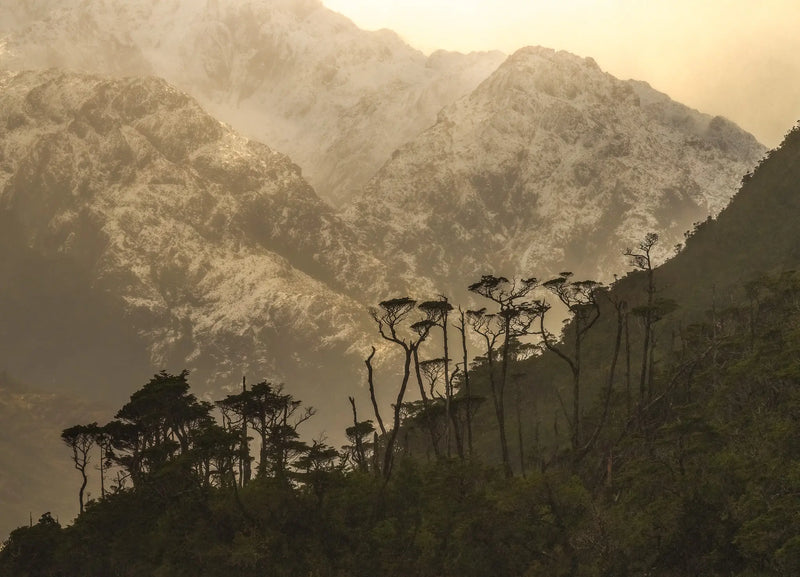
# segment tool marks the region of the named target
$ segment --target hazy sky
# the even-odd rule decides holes
[[[773,148],[800,117],[800,0],[405,0],[322,0],[326,6],[347,16],[363,29],[392,28],[409,43],[427,53],[439,48],[463,51],[497,49],[510,53],[525,45],[540,45],[594,58],[603,69],[618,77],[642,79],[679,101],[707,113],[726,116]]]

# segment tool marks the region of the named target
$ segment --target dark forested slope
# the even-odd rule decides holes
[[[742,286],[759,273],[798,267],[800,263],[800,231],[797,226],[800,221],[800,129],[796,128],[789,132],[781,146],[770,152],[754,171],[744,176],[741,190],[715,220],[710,220],[698,226],[686,243],[686,248],[677,257],[666,263],[659,270],[666,293],[673,298],[697,294],[700,300],[696,304],[697,308],[710,304],[714,286],[720,300],[728,299],[732,288]],[[693,300],[684,298],[686,306]]]

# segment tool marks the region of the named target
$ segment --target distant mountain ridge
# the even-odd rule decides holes
[[[524,48],[513,55],[474,91],[441,111],[436,124],[395,152],[366,188],[362,196],[349,207],[348,218],[365,238],[374,239],[386,260],[401,255],[409,274],[424,274],[437,279],[478,277],[483,271],[552,274],[564,269],[603,280],[626,269],[621,252],[651,231],[659,231],[668,247],[681,240],[693,222],[722,210],[742,177],[762,155],[765,147],[725,118],[707,116],[677,103],[641,82],[621,81],[602,71],[593,60],[543,48]]]
[[[302,166],[306,177],[322,197],[338,205],[357,192],[397,147],[434,122],[438,110],[471,90],[506,58],[501,52],[463,54],[440,51],[428,57],[404,43],[393,31],[365,32],[346,18],[325,8],[319,0],[216,0],[161,3],[150,0],[134,0],[122,3],[99,0],[31,3],[10,0],[0,10],[0,35],[7,35],[5,56],[0,55],[0,64],[17,69],[55,67],[116,76],[158,75],[193,95],[218,118],[225,121],[245,135],[276,147]]]
[[[343,352],[362,338],[363,297],[376,299],[387,276],[381,263],[360,249],[355,236],[317,196],[287,157],[237,135],[204,112],[194,101],[157,78],[115,80],[53,71],[1,74],[0,79],[0,124],[7,128],[0,144],[0,207],[7,230],[18,230],[17,242],[43,258],[56,259],[68,270],[85,271],[85,290],[110,297],[116,312],[109,312],[108,323],[133,326],[148,353],[150,366],[184,365],[213,381],[226,374],[288,374],[298,363],[293,351],[307,350],[311,342]],[[6,298],[24,301],[24,290],[9,271],[5,276]],[[17,374],[46,371],[46,367],[22,367]],[[16,338],[14,331],[4,331],[10,342]]]

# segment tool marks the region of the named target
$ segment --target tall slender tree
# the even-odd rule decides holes
[[[440,457],[439,438],[440,437],[437,424],[437,403],[435,397],[435,384],[438,377],[433,370],[436,367],[440,366],[436,359],[420,361],[419,356],[419,351],[415,349],[413,357],[416,377],[420,393],[422,408],[422,412],[421,417],[427,427],[431,441],[431,446],[437,459]],[[423,373],[428,381],[428,391],[423,380]]]
[[[383,339],[396,345],[402,350],[404,355],[403,368],[403,374],[394,407],[393,427],[387,434],[383,464],[383,476],[385,481],[389,481],[394,461],[394,447],[401,423],[402,406],[411,372],[411,366],[414,353],[427,338],[431,329],[435,324],[431,319],[427,318],[413,322],[409,318],[410,313],[416,308],[417,302],[409,297],[402,297],[383,301],[379,304],[380,308],[370,310],[371,315],[378,327],[378,332]]]
[[[572,415],[566,414],[571,430],[571,444],[574,449],[582,444],[582,414],[581,391],[582,347],[587,333],[596,323],[600,316],[600,307],[597,300],[597,295],[601,285],[594,281],[571,281],[572,272],[562,272],[559,276],[544,283],[544,287],[554,294],[567,309],[572,319],[572,324],[567,326],[573,340],[571,354],[566,353],[556,343],[553,335],[544,326],[544,313],[540,318],[540,331],[543,342],[548,350],[553,352],[568,365],[572,375],[573,384],[572,399]]]
[[[449,314],[453,309],[446,296],[441,295],[438,300],[426,301],[420,304],[419,308],[426,313],[428,319],[442,329],[443,365],[445,392],[445,449],[449,458],[451,449],[451,439],[452,403],[453,393],[451,385],[448,333],[448,320]]]
[[[486,298],[495,303],[498,309],[496,316],[486,315],[485,310],[473,312],[473,328],[484,337],[487,344],[487,358],[493,356],[493,346],[501,335],[503,339],[501,361],[501,373],[498,381],[493,377],[493,359],[489,360],[490,383],[499,431],[504,471],[507,477],[513,476],[506,435],[504,397],[508,374],[509,354],[512,342],[516,339],[528,334],[535,318],[543,313],[543,303],[529,300],[528,296],[539,284],[537,279],[531,278],[511,281],[507,278],[484,275],[480,281],[469,286],[469,290]]]
[[[99,449],[100,457],[98,467],[100,474],[101,494],[101,498],[105,498],[106,494],[105,475],[107,468],[111,465],[112,439],[107,427],[97,427],[95,433],[95,443]]]
[[[369,467],[369,462],[367,456],[367,445],[366,438],[373,435],[375,431],[372,421],[368,420],[364,421],[359,421],[354,397],[348,397],[352,409],[353,417],[353,426],[347,428],[345,432],[347,437],[352,442],[350,455],[356,466],[356,468],[362,471],[367,471]]]
[[[467,343],[467,331],[466,312],[459,305],[459,318],[456,327],[459,332],[461,339],[463,376],[462,380],[464,388],[464,401],[466,416],[467,444],[468,452],[472,456],[473,450],[473,441],[472,418],[473,402],[470,384],[470,373]]]
[[[61,436],[62,441],[71,449],[74,467],[81,475],[82,481],[79,491],[79,511],[83,514],[84,508],[84,494],[88,480],[86,469],[90,462],[90,452],[96,443],[98,428],[97,423],[95,422],[88,425],[77,425],[63,430]]]
[[[639,405],[643,405],[647,393],[648,386],[651,382],[649,371],[652,341],[652,332],[654,321],[654,306],[656,289],[654,271],[653,250],[658,241],[658,234],[651,232],[633,249],[629,248],[625,250],[624,254],[629,257],[632,265],[636,268],[645,272],[647,277],[647,298],[645,307],[639,307],[634,311],[642,316],[644,327],[643,345],[639,387]]]
[[[483,338],[486,351],[486,365],[495,415],[498,427],[501,454],[506,472],[510,470],[510,464],[506,465],[509,459],[507,438],[505,428],[505,418],[502,397],[495,368],[495,357],[497,344],[503,334],[503,325],[495,314],[486,312],[485,308],[467,311],[473,331]]]

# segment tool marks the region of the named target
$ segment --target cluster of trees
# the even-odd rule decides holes
[[[385,300],[371,312],[379,335],[402,353],[401,380],[390,418],[385,420],[376,398],[372,364],[375,348],[365,361],[374,419],[359,420],[355,399],[350,397],[354,424],[345,431],[350,443],[339,451],[317,440],[310,445],[300,439],[298,427],[315,413],[271,383],[261,382],[249,388],[243,378],[241,392],[213,403],[199,401],[189,390],[187,370],[175,375],[163,371],[156,375],[119,410],[114,420],[100,427],[96,422],[64,429],[62,439],[71,451],[74,468],[82,475],[78,497],[81,514],[85,508],[85,496],[93,455],[99,456],[100,497],[145,483],[164,494],[188,482],[204,488],[217,487],[244,488],[253,478],[270,478],[289,485],[313,471],[354,468],[389,481],[399,450],[397,443],[400,432],[422,425],[427,433],[425,442],[437,458],[457,457],[462,461],[474,455],[472,418],[485,397],[471,392],[470,373],[476,366],[485,378],[496,421],[502,468],[507,479],[513,476],[505,413],[509,403],[505,397],[512,364],[538,347],[552,351],[569,365],[573,378],[571,413],[564,409],[570,427],[573,449],[581,445],[581,345],[585,335],[601,315],[597,296],[607,292],[594,281],[573,281],[568,271],[543,284],[534,278],[516,280],[486,275],[468,289],[491,302],[493,309],[455,310],[447,297],[422,302],[406,297]],[[552,293],[565,305],[575,327],[573,352],[568,352],[545,327],[544,319],[551,306],[540,296],[544,292]],[[470,363],[467,341],[471,330],[485,345],[484,355]],[[450,333],[453,328],[459,333],[461,360],[455,363],[450,357]],[[419,400],[409,401],[406,396],[411,381],[416,380]],[[437,354],[423,360],[420,350],[429,343]],[[527,336],[541,338],[541,345],[522,342]]]
[[[382,338],[396,346],[403,355],[402,375],[393,409],[392,427],[387,429],[376,401],[372,364],[375,348],[365,362],[377,431],[372,420],[359,421],[355,401],[351,397],[354,421],[347,433],[357,448],[357,461],[362,471],[370,467],[363,448],[371,448],[376,459],[371,464],[388,480],[395,456],[399,431],[426,430],[426,447],[438,458],[456,456],[462,460],[475,454],[473,422],[477,410],[489,399],[494,417],[492,431],[496,431],[499,460],[506,478],[511,478],[516,471],[524,475],[532,459],[539,468],[548,466],[541,446],[534,447],[539,459],[526,457],[520,398],[522,387],[537,388],[534,371],[527,371],[520,361],[547,354],[569,370],[569,391],[565,394],[555,388],[560,416],[568,426],[568,446],[578,460],[593,447],[607,422],[611,395],[620,378],[618,367],[624,343],[626,366],[624,375],[629,413],[634,404],[639,410],[652,400],[656,323],[676,307],[674,302],[657,296],[653,251],[659,237],[651,232],[635,247],[624,252],[647,280],[643,301],[630,308],[628,302],[600,283],[590,280],[575,280],[569,271],[543,282],[535,278],[516,279],[487,275],[467,288],[490,303],[481,309],[454,308],[447,297],[419,303],[408,297],[385,300],[371,313]],[[602,388],[603,410],[588,426],[583,417],[587,409],[583,371],[585,342],[603,314],[613,317],[613,332],[601,363],[605,372],[601,379],[594,370],[593,397]],[[628,319],[633,317],[642,336],[638,397],[631,392],[633,348]],[[563,334],[554,336],[545,323],[552,306],[549,297],[566,316]],[[516,409],[518,461],[512,458],[507,409]],[[460,337],[461,360],[450,359],[449,329],[455,329]],[[484,346],[480,354],[470,362],[467,345],[469,334]],[[441,332],[441,341],[432,345],[434,354],[423,359],[420,350],[431,343],[433,332]],[[416,379],[420,400],[405,401],[409,383]],[[555,436],[551,453],[557,455],[564,443]],[[515,398],[510,403],[507,395],[510,382],[515,382]],[[477,388],[470,380],[471,373],[480,377]]]
[[[407,296],[384,301],[371,312],[381,337],[399,349],[402,354],[402,374],[392,412],[391,427],[387,429],[376,399],[372,364],[375,348],[366,360],[369,389],[375,418],[380,432],[376,431],[371,420],[359,421],[355,401],[350,398],[355,423],[346,431],[356,447],[357,462],[363,471],[370,465],[363,448],[370,447],[374,455],[373,469],[379,469],[385,479],[389,479],[397,450],[396,445],[398,433],[418,425],[427,432],[427,445],[437,458],[456,456],[462,460],[474,454],[473,416],[486,397],[472,392],[469,375],[476,367],[485,376],[498,432],[499,452],[505,477],[512,478],[513,470],[508,438],[506,412],[508,404],[506,396],[512,364],[543,346],[554,352],[569,365],[573,376],[572,419],[567,415],[575,447],[582,441],[580,417],[582,412],[580,392],[581,342],[600,315],[599,295],[604,293],[600,284],[593,281],[573,281],[568,271],[544,284],[534,278],[515,280],[489,275],[468,287],[470,291],[490,301],[492,309],[456,310],[446,297],[420,303]],[[554,293],[566,307],[577,329],[574,335],[574,353],[565,352],[545,326],[545,316],[551,307],[542,296],[543,291]],[[470,364],[467,343],[470,330],[484,343],[484,354]],[[454,363],[450,356],[450,328],[460,335],[461,360]],[[435,330],[441,333],[441,341],[433,345],[434,355],[424,359],[419,352]],[[406,396],[409,384],[414,378],[418,386],[419,400],[408,402]],[[524,341],[540,337],[541,343]],[[456,319],[450,327],[451,316]]]
[[[82,511],[72,526],[63,527],[47,513],[37,524],[15,530],[0,550],[0,574],[27,576],[264,575],[609,576],[643,575],[784,576],[800,574],[800,527],[798,523],[800,443],[800,274],[792,272],[758,278],[744,287],[745,300],[733,307],[712,307],[704,321],[681,326],[667,339],[657,324],[676,304],[660,298],[650,253],[658,237],[649,236],[629,253],[636,268],[636,292],[613,290],[563,274],[546,282],[486,276],[469,288],[492,308],[462,310],[444,298],[420,303],[405,297],[383,301],[372,313],[379,335],[400,354],[402,369],[390,417],[385,420],[375,395],[374,350],[365,361],[374,419],[359,419],[356,400],[350,399],[354,423],[346,431],[350,443],[338,450],[319,442],[303,443],[297,430],[314,412],[266,381],[212,404],[199,401],[190,391],[186,373],[156,375],[106,424],[69,427],[62,435],[83,482],[79,494]],[[509,383],[544,386],[538,377],[556,366],[567,386],[554,392],[558,414],[569,425],[567,436],[553,435],[551,448],[526,461],[519,437],[520,461],[513,463],[505,415],[513,407],[521,424],[520,398],[508,399]],[[559,340],[546,329],[545,316],[551,308],[543,295],[551,295],[571,316]],[[84,503],[83,492],[94,455],[100,460],[102,498]],[[468,331],[474,332],[486,348],[468,363]],[[407,401],[408,388],[419,391],[419,399]],[[497,453],[496,465],[478,447]],[[450,360],[451,350],[460,350],[460,362]],[[422,449],[412,451],[409,434]]]
[[[310,445],[300,439],[298,427],[315,413],[311,408],[302,408],[301,402],[265,380],[249,388],[243,378],[241,394],[229,395],[215,404],[221,414],[221,423],[214,416],[214,404],[198,400],[190,391],[187,370],[175,375],[163,371],[156,375],[117,412],[115,419],[102,427],[95,423],[74,426],[63,430],[61,438],[70,449],[74,466],[82,476],[79,494],[80,513],[85,512],[84,492],[88,482],[88,471],[94,453],[98,455],[101,496],[143,486],[164,495],[193,486],[206,489],[213,487],[242,488],[254,478],[271,478],[285,483],[328,465],[339,453],[319,441]],[[259,459],[253,476],[250,431],[258,438]],[[110,486],[106,489],[107,476],[113,472]]]

